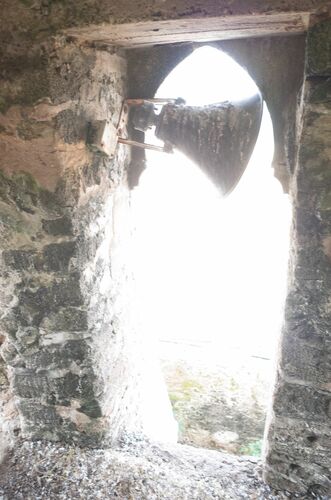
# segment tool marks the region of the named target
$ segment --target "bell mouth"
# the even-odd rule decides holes
[[[191,106],[172,104],[165,104],[158,118],[155,132],[156,136],[166,142],[171,144],[191,159],[210,179],[220,191],[223,196],[229,195],[237,185],[248,164],[256,143],[261,124],[263,108],[262,94],[258,93],[250,98],[240,101],[218,103],[206,106]]]

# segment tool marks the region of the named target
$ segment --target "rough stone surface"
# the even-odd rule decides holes
[[[261,479],[261,462],[253,457],[235,457],[224,453],[178,445],[168,446],[140,441],[126,441],[113,450],[94,450],[59,444],[36,443],[26,442],[18,445],[0,471],[0,493],[4,500],[49,499],[91,499],[95,498],[125,500],[249,500],[283,500],[287,499],[316,500],[326,500],[330,499],[313,486],[308,492],[302,494],[270,489]]]
[[[42,65],[23,66],[10,87],[1,86],[9,91],[1,116],[0,140],[4,153],[0,162],[0,232],[1,250],[0,273],[1,329],[0,428],[7,440],[16,433],[35,439],[72,441],[91,446],[114,442],[123,433],[137,432],[148,433],[146,419],[156,420],[155,428],[161,428],[160,411],[173,427],[169,401],[160,381],[160,405],[153,406],[153,395],[147,383],[142,383],[141,367],[144,362],[144,344],[131,321],[132,276],[130,270],[130,241],[129,192],[126,186],[126,172],[130,150],[119,146],[113,159],[89,150],[85,138],[89,120],[108,119],[116,126],[126,89],[126,64],[123,55],[112,50],[98,50],[65,43],[61,37],[48,44]],[[157,371],[150,373],[147,368],[146,379],[157,379]],[[34,83],[32,95],[29,90],[29,80]],[[20,421],[14,418],[18,411]]]
[[[324,21],[317,24],[309,31],[308,38],[308,48],[307,73],[308,75],[331,76],[331,22],[329,18]]]
[[[330,337],[331,263],[329,248],[331,225],[331,201],[329,195],[331,187],[331,144],[330,81],[328,77],[330,56],[330,38],[325,37],[326,23],[314,27],[308,37],[307,79],[305,85],[303,119],[297,168],[293,179],[292,192],[294,212],[292,232],[292,251],[290,265],[289,285],[276,386],[269,428],[267,436],[268,444],[266,459],[266,479],[279,487],[304,490],[309,485],[315,485],[326,494],[331,495],[330,417],[331,391]]]

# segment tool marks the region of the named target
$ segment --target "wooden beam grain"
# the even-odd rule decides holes
[[[279,13],[248,15],[242,16],[210,17],[160,21],[153,21],[119,24],[105,24],[83,28],[73,28],[65,31],[69,35],[83,41],[98,42],[126,48],[134,48],[160,44],[194,41],[207,41],[276,35],[285,35],[302,33],[307,30],[309,21],[309,12],[291,13]]]

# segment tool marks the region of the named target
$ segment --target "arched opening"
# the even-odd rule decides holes
[[[135,269],[143,328],[158,340],[159,353],[175,417],[178,421],[181,442],[243,454],[260,454],[266,412],[273,379],[273,361],[282,315],[282,308],[285,291],[289,236],[290,204],[279,183],[273,176],[271,165],[273,153],[273,133],[270,115],[265,104],[259,137],[249,165],[238,186],[228,199],[221,199],[214,187],[195,165],[177,151],[172,157],[148,151],[147,166],[133,195],[136,228],[135,247]],[[157,97],[183,97],[189,105],[201,105],[249,97],[256,92],[256,85],[246,72],[227,55],[214,48],[203,47],[196,50],[171,72],[158,89]],[[152,136],[147,140],[156,142]]]

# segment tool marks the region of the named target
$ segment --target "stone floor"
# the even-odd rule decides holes
[[[238,457],[216,451],[201,449],[183,445],[160,445],[147,443],[137,440],[128,440],[116,449],[109,450],[91,449],[83,449],[73,446],[36,442],[20,442],[0,468],[0,500],[69,500],[74,499],[159,500],[256,499],[283,500],[288,498],[311,499],[329,499],[313,493],[303,495],[272,491],[261,479],[261,465],[258,459],[251,457]]]

